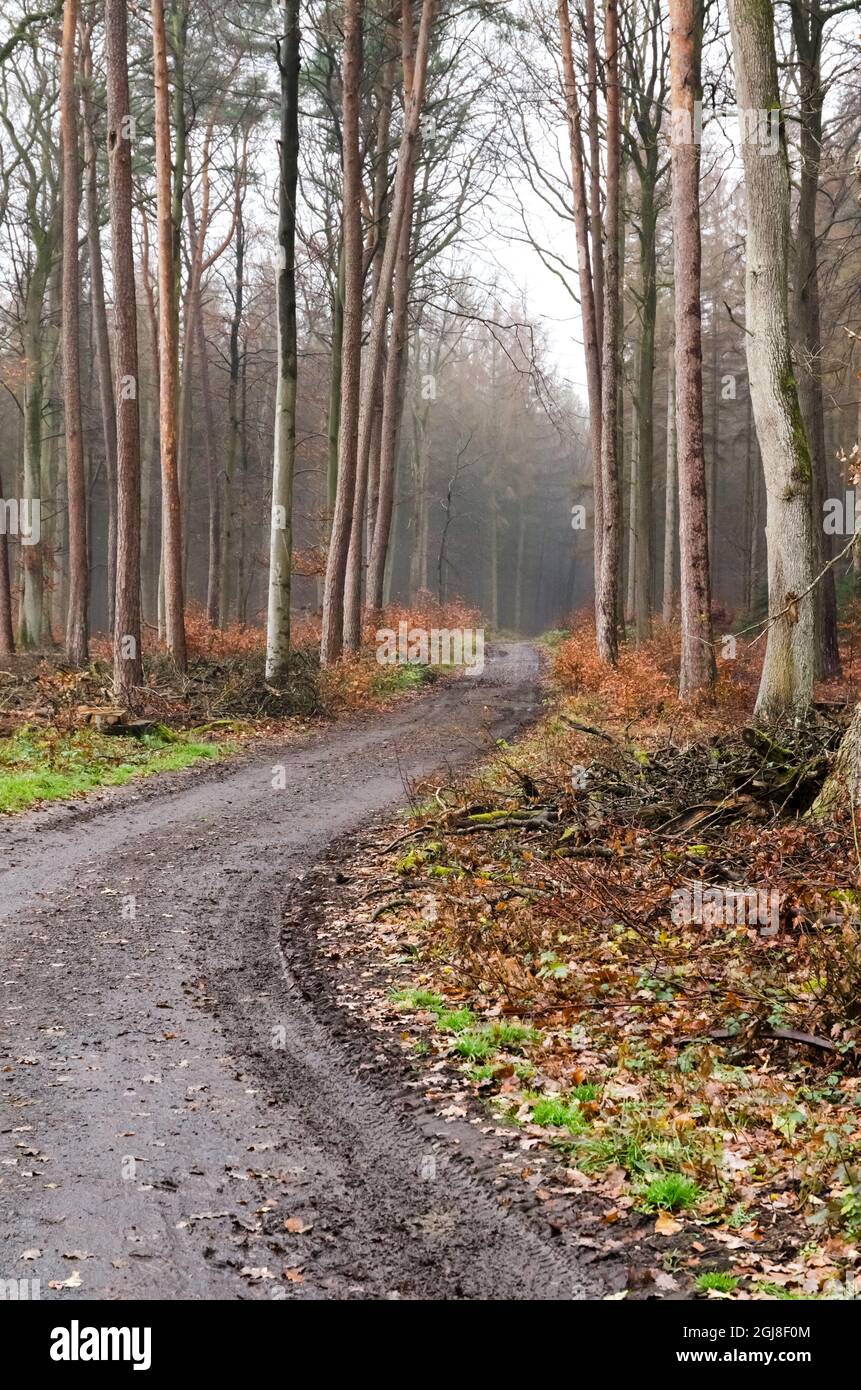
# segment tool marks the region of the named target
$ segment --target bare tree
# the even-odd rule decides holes
[[[678,483],[680,535],[680,583],[682,643],[679,691],[683,698],[713,687],[716,671],[712,635],[706,480],[705,474],[702,375],[700,189],[700,155],[695,107],[701,96],[702,0],[670,0],[670,58],[672,121],[672,209],[675,298],[675,356]]]
[[[295,245],[299,142],[298,114],[300,54],[300,0],[284,0],[283,16],[284,34],[276,49],[281,81],[281,106],[278,246],[279,256],[277,283],[278,351],[276,387],[274,456],[268,599],[266,672],[268,680],[278,681],[284,674],[290,650],[290,612],[293,518],[293,486],[296,440],[296,408],[298,372],[296,302]]]
[[[339,659],[343,646],[344,590],[355,492],[359,418],[362,312],[362,231],[361,222],[362,168],[359,141],[360,94],[363,41],[363,0],[345,0],[343,19],[342,110],[343,217],[342,238],[344,261],[344,299],[341,366],[341,394],[337,489],[325,578],[322,621],[321,660],[325,665]]]
[[[82,18],[79,26],[81,39],[81,95],[83,119],[83,146],[86,172],[85,191],[85,210],[90,280],[90,299],[107,481],[108,503],[107,592],[109,626],[113,626],[117,535],[116,462],[117,450],[116,421],[100,230],[94,107],[92,90],[93,74],[91,41],[93,22]]]
[[[571,180],[577,254],[578,279],[586,366],[593,473],[594,521],[594,565],[596,612],[600,592],[603,531],[601,362],[602,329],[598,323],[598,279],[593,270],[589,239],[589,218],[580,109],[577,87],[568,0],[559,0],[557,9],[560,35],[565,102],[571,162]],[[603,313],[603,273],[602,269],[600,302]],[[597,114],[589,129],[597,134]],[[600,216],[599,212],[597,242],[600,254]],[[594,10],[591,31],[594,45]],[[593,247],[597,241],[593,223]]]
[[[0,655],[11,655],[15,649],[12,613],[8,539],[5,524],[0,531]],[[0,470],[0,497],[5,497],[3,485],[2,470]]]
[[[675,570],[677,526],[677,449],[674,348],[670,348],[667,371],[666,464],[665,491],[662,619],[665,624],[672,622],[675,606]]]
[[[813,596],[812,463],[792,365],[788,307],[788,274],[790,199],[789,164],[782,130],[775,150],[763,144],[750,119],[742,124],[742,147],[747,195],[746,343],[751,399],[766,481],[769,618],[766,652],[756,707],[758,717],[769,720],[806,708],[811,701],[816,663],[815,600]],[[780,108],[772,0],[730,0],[730,18],[738,103],[741,113],[759,113],[762,120]]]
[[[63,234],[62,323],[64,412],[68,507],[69,563],[69,591],[66,633],[66,653],[75,665],[86,665],[88,654],[88,599],[89,577],[87,542],[87,505],[82,430],[80,357],[78,224],[80,200],[80,171],[78,149],[76,73],[77,0],[64,0],[60,97],[63,168]]]
[[[621,137],[617,9],[616,0],[606,0],[604,32],[607,96],[605,232],[606,237],[604,317],[602,377],[602,451],[603,538],[601,546],[601,573],[597,609],[597,646],[602,660],[615,664],[618,657],[618,623],[621,515],[619,482],[618,439],[620,359],[620,257],[619,253]]]
[[[368,470],[376,407],[382,380],[386,324],[402,224],[412,200],[410,193],[415,171],[416,146],[423,103],[436,0],[423,0],[418,35],[413,53],[412,8],[408,0],[402,0],[402,41],[405,103],[403,128],[392,192],[387,234],[375,292],[361,391],[355,491],[344,599],[344,645],[351,650],[359,649],[361,634],[362,557]]]
[[[177,434],[178,374],[178,344],[172,206],[170,114],[164,0],[152,0],[153,59],[155,100],[155,140],[158,237],[160,441],[162,488],[162,520],[164,587],[165,633],[168,649],[178,669],[184,672],[187,662],[184,614],[182,525],[178,473]]]
[[[395,270],[392,301],[392,323],[384,378],[380,449],[379,486],[376,515],[369,561],[366,601],[369,610],[374,611],[382,607],[385,570],[389,543],[394,495],[396,461],[404,401],[408,304],[410,284],[410,247],[411,243],[413,190],[411,185],[401,229],[397,263]]]
[[[133,698],[134,689],[142,684],[140,565],[141,537],[141,486],[137,315],[132,227],[132,185],[131,130],[128,68],[127,6],[124,0],[106,0],[105,15],[106,34],[108,143],[115,316],[116,362],[119,388],[116,397],[117,497],[117,543],[113,646],[114,684],[119,697],[127,701]]]

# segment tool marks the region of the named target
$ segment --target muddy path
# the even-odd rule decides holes
[[[484,671],[379,716],[329,728],[281,750],[276,745],[237,761],[140,783],[75,805],[27,815],[0,825],[0,1279],[39,1279],[41,1298],[583,1298],[601,1293],[542,1223],[505,1203],[476,1147],[487,1140],[455,1132],[363,1051],[361,1033],[296,970],[310,941],[284,952],[279,941],[284,905],[336,842],[404,802],[409,781],[438,769],[465,765],[534,717],[540,707],[537,654],[529,645],[512,644],[491,654]],[[302,933],[302,916],[293,914],[291,931]]]

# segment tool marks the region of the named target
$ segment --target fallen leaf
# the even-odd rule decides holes
[[[285,1230],[292,1234],[304,1234],[310,1232],[313,1228],[312,1223],[307,1223],[300,1217],[290,1217],[285,1220],[283,1224]]]
[[[656,1221],[654,1229],[656,1234],[667,1236],[671,1236],[678,1233],[682,1228],[682,1224],[674,1219],[669,1213],[661,1212]]]

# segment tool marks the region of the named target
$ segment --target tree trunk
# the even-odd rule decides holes
[[[747,138],[741,139],[747,199],[746,321],[747,360],[754,417],[763,460],[767,497],[767,542],[770,616],[766,653],[756,707],[758,718],[771,721],[810,706],[815,670],[815,600],[809,589],[813,582],[812,497],[811,457],[793,373],[788,317],[789,167],[782,130],[777,152],[768,152]],[[742,111],[772,112],[780,110],[772,0],[730,0],[730,17],[738,102]]]
[[[125,0],[105,0],[107,77],[108,139],[118,390],[116,410],[117,480],[117,559],[113,641],[114,687],[120,699],[131,701],[135,688],[142,685],[140,559],[141,523],[141,468],[137,318],[132,222],[132,175],[128,63],[127,11]]]
[[[83,142],[86,173],[86,198],[85,203],[91,291],[92,323],[98,379],[108,498],[107,591],[108,628],[113,628],[116,574],[117,522],[117,431],[110,345],[105,295],[99,219],[95,125],[92,92],[91,24],[81,25],[82,45],[82,80]]]
[[[14,653],[15,647],[12,612],[8,538],[5,524],[0,532],[0,655],[9,655]],[[2,468],[0,468],[0,497],[5,498],[2,473]]]
[[[201,290],[198,285],[195,319],[196,350],[200,367],[203,407],[208,495],[208,553],[206,609],[208,623],[214,627],[219,623],[219,583],[221,571],[221,499],[216,458],[215,426]]]
[[[362,237],[361,220],[362,166],[359,139],[364,0],[345,0],[343,15],[342,116],[343,211],[342,240],[344,255],[344,311],[341,365],[341,405],[338,454],[338,484],[327,561],[322,620],[321,660],[324,665],[338,660],[343,648],[344,591],[355,490],[358,440],[362,315]]]
[[[46,241],[37,244],[37,256],[27,285],[24,319],[22,327],[24,419],[23,496],[31,501],[42,497],[42,415],[44,396],[41,330],[42,309],[52,251],[50,247],[46,250]],[[41,545],[20,546],[21,580],[19,626],[19,645],[24,648],[36,647],[41,639],[44,569]]]
[[[344,257],[343,246],[339,245],[338,266],[332,302],[332,327],[329,393],[327,423],[327,532],[331,529],[338,484],[338,460],[341,401],[341,362],[343,331],[344,271]]]
[[[604,29],[607,93],[607,166],[605,220],[606,242],[604,324],[602,378],[602,467],[603,531],[601,572],[597,611],[597,641],[599,657],[615,665],[618,655],[619,562],[620,556],[620,502],[618,461],[619,373],[620,346],[619,338],[620,270],[619,243],[621,143],[617,13],[617,0],[606,0]]]
[[[413,54],[411,5],[402,2],[402,41],[405,103],[404,122],[394,181],[388,229],[374,302],[361,392],[355,490],[344,597],[344,646],[350,650],[358,650],[361,638],[362,561],[368,469],[375,411],[381,384],[387,316],[402,226],[407,209],[411,203],[410,186],[414,178],[416,147],[423,102],[436,0],[423,0],[418,36]]]
[[[824,21],[817,0],[793,0],[791,12],[799,66],[800,173],[796,235],[794,239],[795,261],[793,307],[798,366],[797,374],[799,401],[809,440],[812,462],[812,500],[815,573],[820,573],[832,555],[832,538],[823,528],[823,504],[828,494],[828,476],[821,369],[822,338],[821,333],[816,216],[819,187],[822,134],[822,115],[825,93],[821,71],[821,50]],[[834,568],[827,570],[815,592],[817,641],[817,675],[826,680],[840,675]]]
[[[667,369],[668,393],[666,430],[667,434],[666,455],[664,549],[662,617],[664,624],[671,624],[675,609],[675,566],[677,526],[677,457],[674,347],[670,347]]]
[[[385,570],[391,525],[399,435],[403,411],[408,303],[410,283],[410,252],[412,225],[412,185],[402,225],[393,288],[392,320],[383,394],[378,503],[369,563],[366,603],[369,610],[374,611],[382,608]]]
[[[832,815],[842,807],[851,808],[855,813],[861,804],[861,704],[857,704],[851,722],[839,745],[832,767],[820,793],[813,805],[810,814],[814,817]]]
[[[745,431],[744,437],[745,441],[745,512],[743,534],[742,607],[745,614],[750,612],[752,601],[752,541],[755,524],[754,508],[756,497],[754,479],[752,437],[752,413],[749,389],[747,395]]]
[[[585,0],[585,26],[587,53],[587,101],[590,154],[590,207],[591,253],[594,288],[594,301],[599,363],[603,352],[604,294],[604,263],[600,184],[601,177],[600,164],[599,85],[597,44],[594,0]]]
[[[680,537],[681,658],[679,691],[682,699],[713,687],[716,673],[712,631],[703,417],[701,303],[700,299],[701,261],[699,192],[700,156],[693,106],[700,98],[700,65],[702,30],[701,0],[670,0],[671,35],[670,39],[671,105],[675,127],[672,134],[672,205],[675,299],[675,340],[676,416]]]
[[[647,162],[641,182],[640,221],[641,334],[639,348],[637,384],[637,427],[638,431],[636,513],[637,536],[634,605],[635,634],[637,642],[647,641],[651,636],[651,600],[653,553],[652,530],[652,493],[653,481],[655,334],[657,310],[656,233],[657,213],[651,163]]]
[[[240,437],[239,416],[240,353],[239,338],[242,322],[244,295],[244,274],[245,230],[242,205],[238,201],[236,222],[233,306],[229,332],[228,433],[223,485],[222,512],[223,530],[219,603],[219,622],[222,628],[230,623],[233,600],[234,501],[233,492]]]
[[[88,602],[89,570],[87,548],[87,502],[82,430],[80,355],[78,224],[80,196],[80,175],[78,151],[76,69],[77,0],[64,0],[60,103],[63,180],[63,234],[62,323],[64,413],[69,536],[69,595],[66,634],[66,653],[72,663],[79,666],[86,664],[88,657]]]
[[[594,576],[596,612],[600,587],[603,523],[601,373],[601,348],[603,325],[599,327],[598,284],[597,270],[593,270],[589,238],[589,220],[580,111],[576,80],[568,0],[559,0],[558,9],[566,111],[571,163],[571,178],[584,349],[586,368],[593,484]],[[597,245],[600,254],[600,208],[596,228],[592,222],[592,250]],[[596,143],[593,153],[593,180],[597,161],[597,118],[594,132]],[[602,272],[600,301],[603,314],[603,276]],[[592,39],[594,47],[594,9],[592,19]],[[590,136],[593,131],[590,113]]]
[[[626,624],[631,622],[634,616],[636,597],[635,591],[638,539],[638,513],[639,431],[637,402],[635,397],[631,403],[631,439],[629,473],[627,489],[628,501],[627,534],[624,617]],[[622,422],[620,458],[624,459],[624,427]],[[636,362],[639,352],[639,345],[635,345],[633,353]],[[624,400],[620,408],[620,415],[624,409]]]
[[[172,208],[169,96],[164,9],[164,0],[152,0],[153,55],[155,98],[155,137],[158,238],[159,336],[160,430],[165,630],[167,647],[178,669],[184,673],[187,665],[186,641],[184,619],[182,526],[177,464],[178,334],[177,329]]]
[[[277,282],[278,355],[276,389],[274,457],[268,593],[266,671],[267,680],[278,682],[285,674],[290,654],[291,624],[290,610],[293,521],[293,487],[296,439],[296,412],[298,369],[295,246],[299,142],[298,114],[300,55],[300,0],[284,0],[283,15],[284,34],[277,47],[281,89],[281,118],[279,148],[279,210],[278,233],[279,258]]]

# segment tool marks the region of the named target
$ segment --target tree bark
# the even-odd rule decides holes
[[[619,247],[621,140],[617,10],[616,0],[606,0],[604,33],[607,89],[607,130],[606,134],[607,166],[605,214],[606,253],[602,382],[602,451],[603,539],[601,549],[601,571],[597,610],[597,642],[599,657],[614,665],[618,657],[619,568],[620,552],[620,500],[618,459],[620,266]]]
[[[657,213],[655,203],[655,187],[648,164],[641,187],[639,239],[640,255],[641,330],[639,348],[637,383],[637,426],[638,432],[636,494],[636,558],[634,588],[634,620],[636,641],[642,643],[651,638],[651,597],[653,554],[652,529],[652,493],[653,481],[655,334],[657,309],[656,238]]]
[[[601,369],[601,347],[604,325],[599,326],[599,312],[603,314],[603,269],[601,274],[600,311],[599,306],[597,265],[593,270],[589,236],[589,220],[579,99],[577,89],[568,0],[558,0],[558,16],[571,165],[571,180],[587,385],[593,484],[594,576],[596,615],[600,585],[603,524]],[[597,227],[592,222],[592,247],[601,252],[601,224],[599,207]],[[597,161],[597,113],[593,127],[590,108],[590,135],[596,136],[592,159],[594,180]],[[592,45],[594,50],[594,10],[592,6]],[[597,195],[593,189],[593,212]]]
[[[82,70],[83,144],[86,173],[86,194],[85,203],[91,291],[92,323],[98,381],[108,498],[107,592],[108,626],[113,629],[116,575],[117,525],[117,431],[110,345],[106,305],[99,219],[95,122],[92,93],[92,63],[91,40],[92,24],[81,24]]]
[[[286,671],[290,654],[291,620],[290,610],[293,520],[293,487],[296,439],[296,411],[298,371],[295,248],[299,142],[298,113],[300,56],[300,0],[284,0],[283,14],[284,34],[277,47],[281,86],[281,118],[279,148],[279,213],[278,232],[279,262],[277,284],[278,354],[275,415],[275,429],[267,619],[266,677],[271,681],[281,681]]]
[[[672,213],[675,291],[675,361],[680,553],[681,644],[680,693],[682,699],[713,688],[716,672],[712,633],[707,506],[703,428],[700,211],[699,206],[700,154],[693,107],[700,98],[700,58],[702,34],[702,10],[700,0],[670,0],[670,34],[671,103],[674,126],[672,137]]]
[[[136,295],[132,224],[132,172],[126,0],[105,0],[109,171],[118,389],[116,401],[117,510],[116,589],[113,638],[114,687],[123,701],[131,701],[142,682],[140,561],[141,546],[141,452],[139,406],[139,374]]]
[[[14,653],[15,647],[12,612],[8,538],[5,525],[0,533],[0,655],[9,655]],[[5,498],[2,471],[0,467],[0,498]]]
[[[358,650],[361,639],[362,560],[368,469],[375,411],[381,383],[387,317],[402,224],[410,201],[409,188],[414,178],[416,147],[423,102],[436,0],[423,0],[418,36],[413,54],[412,7],[402,0],[402,45],[405,107],[403,128],[393,187],[388,229],[373,306],[361,391],[355,491],[345,583],[343,643],[348,650]]]
[[[80,173],[78,149],[76,75],[77,0],[64,0],[60,99],[63,178],[63,233],[62,322],[64,412],[69,537],[69,593],[66,635],[66,653],[73,665],[85,665],[88,658],[88,601],[89,571],[87,547],[87,504],[82,429],[80,361],[80,339],[78,229],[80,194]]]
[[[36,244],[36,254],[27,287],[22,328],[24,420],[23,495],[30,500],[41,499],[43,493],[42,478],[42,415],[45,391],[42,343],[42,311],[55,238],[51,234],[39,235]],[[20,547],[21,581],[19,616],[19,645],[24,648],[36,647],[41,640],[44,587],[44,570],[42,548],[40,544]],[[37,231],[31,223],[31,236]]]
[[[793,295],[794,331],[798,360],[798,385],[799,401],[811,448],[814,561],[816,573],[820,573],[832,555],[832,537],[823,530],[823,503],[828,494],[828,477],[821,368],[822,349],[816,216],[819,187],[822,137],[822,116],[825,93],[821,70],[821,48],[825,21],[818,0],[792,0],[791,13],[799,70],[800,168]],[[840,674],[834,568],[827,570],[816,592],[817,674],[824,679],[832,679]]]
[[[677,524],[677,457],[674,347],[670,347],[667,369],[668,394],[666,430],[667,434],[666,451],[665,504],[662,616],[663,624],[671,624],[675,609],[675,569]]]
[[[812,463],[793,372],[788,318],[789,170],[783,129],[775,152],[743,136],[742,145],[747,200],[746,343],[752,405],[766,479],[769,622],[766,652],[756,707],[757,717],[769,721],[807,709],[812,698],[815,664],[815,600],[809,589],[813,582]],[[738,101],[741,111],[768,113],[780,111],[772,0],[730,0],[730,19]]]
[[[366,600],[367,608],[372,611],[382,609],[385,568],[390,536],[399,435],[403,411],[408,303],[410,283],[410,252],[412,228],[412,183],[400,232],[400,242],[394,278],[391,331],[384,382],[380,450],[379,489],[373,539],[370,552]]]
[[[341,403],[341,382],[343,325],[344,275],[344,257],[343,246],[339,244],[337,273],[332,298],[332,324],[330,374],[327,421],[327,530],[331,530],[338,485],[338,458]]]
[[[599,88],[598,58],[594,0],[585,0],[585,27],[587,54],[587,102],[590,155],[590,209],[591,253],[594,288],[594,301],[599,363],[603,352],[604,293],[604,254],[600,186],[601,178],[600,163]]]
[[[342,120],[343,207],[342,240],[344,255],[344,311],[341,368],[341,405],[338,452],[338,484],[327,561],[322,617],[321,660],[324,665],[338,660],[343,649],[344,591],[355,490],[358,440],[362,317],[362,240],[361,217],[362,171],[359,139],[364,0],[345,0],[343,13]]]
[[[861,804],[861,703],[855,706],[852,719],[840,743],[828,776],[819,795],[811,808],[810,816],[817,817],[832,815],[842,807],[851,808],[854,814]]]
[[[223,483],[222,508],[223,535],[221,549],[221,570],[218,609],[221,628],[229,624],[232,612],[234,588],[232,571],[234,542],[234,481],[240,441],[239,392],[241,359],[239,345],[244,303],[245,229],[240,189],[237,185],[233,310],[230,323],[228,354],[229,358],[227,407],[228,415],[228,432]]]
[[[187,659],[184,617],[182,525],[177,463],[178,338],[172,207],[169,92],[164,7],[164,0],[152,0],[153,55],[155,98],[155,133],[158,242],[160,439],[161,462],[165,632],[167,647],[178,669],[185,672]]]

